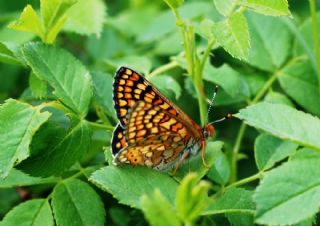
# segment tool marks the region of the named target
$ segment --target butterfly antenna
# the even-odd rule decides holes
[[[213,104],[218,91],[218,85],[215,85],[215,86],[212,98],[211,99],[211,103],[210,101],[209,107],[207,113],[207,117],[206,121],[208,122],[210,111],[211,113],[212,106]]]
[[[233,117],[231,113],[228,113],[227,115],[222,118],[209,123],[207,124],[214,124],[218,122],[225,121],[223,120],[231,119]]]

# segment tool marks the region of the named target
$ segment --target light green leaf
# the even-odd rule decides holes
[[[258,13],[273,16],[283,16],[290,15],[290,13],[288,4],[287,0],[246,0],[241,3],[245,6],[249,8],[248,9]]]
[[[233,56],[240,59],[247,59],[249,51],[250,43],[250,38],[249,34],[247,21],[245,17],[240,13],[235,13],[223,21],[215,23],[212,30],[215,36],[218,43],[228,52]]]
[[[0,177],[6,177],[13,166],[18,163],[27,158],[30,154],[29,146],[31,142],[32,137],[42,124],[47,121],[51,114],[49,112],[45,112],[41,113],[39,109],[32,106],[12,99],[8,99],[4,104],[0,106]]]
[[[80,180],[76,179],[68,179],[57,185],[54,189],[52,197],[52,205],[57,225],[66,226],[75,225],[79,225],[101,226],[105,225],[105,212],[103,203],[98,195],[93,188],[86,183]]]
[[[186,175],[178,188],[177,193],[177,199],[176,201],[177,211],[180,217],[184,221],[185,225],[188,222],[194,222],[199,216],[202,210],[207,207],[208,199],[208,192],[210,185],[207,181],[198,181],[199,176],[195,173],[191,173]]]
[[[211,166],[214,164],[215,160],[215,154],[222,149],[223,145],[223,142],[219,141],[214,141],[216,142],[207,142],[206,146],[204,159],[209,168],[204,165],[203,162],[201,154],[201,150],[199,150],[196,156],[190,156],[178,170],[179,171],[175,174],[176,179],[182,180],[185,176],[186,175],[191,172],[196,172],[197,177],[198,175],[198,180],[205,176]]]
[[[262,134],[256,138],[255,145],[255,158],[257,166],[259,170],[266,170],[272,167],[278,162],[282,160],[295,152],[298,146],[298,145],[288,141],[284,141],[280,139],[267,134]]]
[[[309,59],[304,60],[296,61],[283,69],[279,71],[279,78],[280,84],[284,91],[300,105],[307,110],[312,113],[320,116],[320,94],[319,90],[317,77],[312,68]]]
[[[14,169],[12,169],[9,174],[5,179],[1,180],[0,181],[0,188],[19,187],[23,186],[27,186],[41,184],[48,184],[57,182],[57,179],[53,178],[54,177],[46,178],[33,177],[18,170]]]
[[[251,47],[249,51],[248,63],[263,70],[272,71],[276,69],[281,67],[287,59],[292,49],[291,40],[292,42],[292,35],[290,31],[283,21],[278,18],[274,18],[256,14],[252,13],[247,13],[246,15],[248,22],[250,32],[251,40]]]
[[[164,0],[164,1],[170,8],[174,9],[178,8],[183,4],[184,0]]]
[[[90,75],[86,68],[76,59],[71,54],[64,50],[57,47],[47,45],[40,43],[28,43],[22,47],[23,54],[27,63],[32,69],[36,76],[45,81],[55,89],[54,94],[65,104],[82,117],[84,117],[87,113],[92,95],[92,83]]]
[[[34,73],[31,72],[29,78],[29,83],[31,91],[34,97],[41,99],[47,97],[47,83],[45,81],[41,80],[37,77],[36,77]]]
[[[234,116],[243,120],[248,124],[259,129],[261,129],[283,139],[290,140],[302,145],[315,149],[320,151],[320,140],[318,135],[320,130],[320,122],[319,118],[313,116],[285,105],[279,104],[264,103],[260,103],[255,105],[247,107],[247,108],[240,110],[239,114],[234,115]]]
[[[239,73],[227,64],[224,64],[218,68],[214,67],[211,65],[207,64],[204,69],[204,72],[203,79],[209,81],[222,87],[226,93],[233,97],[238,96],[241,91],[241,81]]]
[[[47,199],[34,199],[22,203],[15,207],[4,217],[3,221],[0,222],[0,226],[15,226],[19,225],[30,226],[55,226],[50,206]]]
[[[200,22],[199,26],[196,27],[196,32],[200,35],[208,40],[212,40],[214,38],[213,29],[214,23],[211,19],[205,18]]]
[[[223,16],[227,16],[230,15],[233,10],[235,7],[237,3],[237,1],[235,0],[213,0],[214,3],[216,8],[220,14],[225,15]]]
[[[65,24],[64,29],[70,31],[85,35],[95,34],[98,36],[100,36],[106,16],[106,11],[107,11],[105,3],[101,0],[89,0],[91,1],[83,0],[79,0],[65,15],[69,18]]]
[[[18,168],[32,175],[45,177],[53,175],[58,175],[62,173],[69,168],[74,164],[81,159],[88,150],[90,146],[91,131],[87,122],[85,121],[80,121],[77,125],[72,128],[66,133],[64,133],[64,130],[60,128],[56,129],[52,129],[47,135],[46,139],[48,139],[48,146],[45,146],[42,150],[38,150],[38,152],[34,155],[20,164]]]
[[[176,191],[178,184],[174,179],[167,174],[163,173],[157,171],[146,167],[138,166],[134,167],[129,165],[125,165],[120,167],[112,166],[107,166],[93,173],[89,180],[102,189],[112,194],[120,203],[124,204],[129,205],[136,208],[141,208],[140,197],[144,194],[149,195],[153,194],[155,189],[159,189],[163,195],[172,205],[174,204]]]
[[[20,18],[16,21],[15,21],[8,25],[9,28],[25,32],[30,32],[35,34],[42,38],[43,38],[44,33],[40,19],[35,11],[32,7],[31,5],[27,5],[24,9],[20,16]]]
[[[155,190],[154,193],[148,196],[144,194],[141,198],[141,202],[142,210],[146,218],[150,224],[150,225],[155,226],[177,226],[181,225],[180,221],[175,212],[172,205],[166,199],[161,193],[159,190]]]
[[[149,73],[152,67],[152,64],[149,58],[143,56],[131,55],[127,55],[122,58],[115,60],[111,60],[108,62],[117,68],[124,66],[131,68],[139,73],[141,73],[145,75]]]
[[[208,207],[205,211],[203,211],[202,215],[209,215],[225,213],[229,213],[250,215],[254,215],[255,213],[255,206],[252,199],[253,191],[246,190],[241,188],[229,188],[221,197],[215,200],[211,200],[211,201]]]
[[[181,96],[181,92],[182,92],[180,84],[174,79],[169,75],[158,75],[160,76],[155,76],[149,79],[153,84],[156,84],[156,87],[167,97],[171,99],[174,97],[176,99],[177,99]]]
[[[207,174],[208,177],[212,180],[222,185],[225,185],[228,181],[230,177],[230,164],[226,155],[220,150],[216,150],[216,151],[214,154],[214,161],[213,165],[209,170]]]
[[[304,149],[296,153],[292,160],[265,174],[260,184],[257,188],[253,198],[257,205],[256,222],[260,224],[277,225],[291,225],[312,216],[318,212],[320,205],[319,201],[320,197],[320,154],[308,149]]]
[[[144,31],[143,30],[137,38],[137,42],[141,43],[142,42],[150,42],[163,39],[163,37],[176,30],[175,18],[171,10],[166,10],[161,14],[152,18],[150,24],[149,21]],[[207,2],[197,1],[195,2],[187,2],[180,7],[179,10],[181,17],[185,19],[191,20],[198,17],[208,14],[212,8],[212,4]]]
[[[61,29],[65,22],[67,18],[65,14],[66,14],[67,10],[74,4],[76,3],[76,0],[41,0],[41,6],[40,8],[43,21],[45,28],[45,34],[44,41],[47,43],[53,43],[56,38],[57,35]]]

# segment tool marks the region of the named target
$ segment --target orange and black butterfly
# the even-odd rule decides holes
[[[114,105],[119,122],[113,133],[112,144],[112,153],[114,157],[114,164],[118,165],[123,164],[142,165],[159,170],[166,170],[176,166],[177,170],[179,166],[190,154],[196,154],[201,148],[203,157],[207,137],[214,135],[214,126],[209,123],[203,129],[196,123],[176,105],[168,99],[157,89],[149,82],[138,73],[131,69],[124,67],[120,67],[117,71],[115,76],[113,85]]]

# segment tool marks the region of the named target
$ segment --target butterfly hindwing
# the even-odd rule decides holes
[[[177,119],[176,116],[170,114],[156,105],[153,105],[144,101],[139,101],[129,111],[127,118],[128,124],[127,122],[125,133],[128,146],[119,152],[119,154],[115,156],[115,163],[121,164],[122,163],[129,163],[135,165],[139,164],[158,169],[164,169],[173,164],[174,160],[182,153],[189,141],[190,137],[184,124]]]

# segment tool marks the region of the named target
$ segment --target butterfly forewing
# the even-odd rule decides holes
[[[161,170],[166,168],[177,160],[179,155],[188,150],[190,142],[195,143],[204,140],[200,126],[196,123],[178,107],[168,99],[161,94],[161,92],[139,74],[131,69],[122,67],[117,70],[113,86],[114,102],[116,112],[119,119],[119,123],[114,132],[112,142],[112,152],[114,156],[114,163],[118,164],[127,163],[135,165],[139,164]]]

